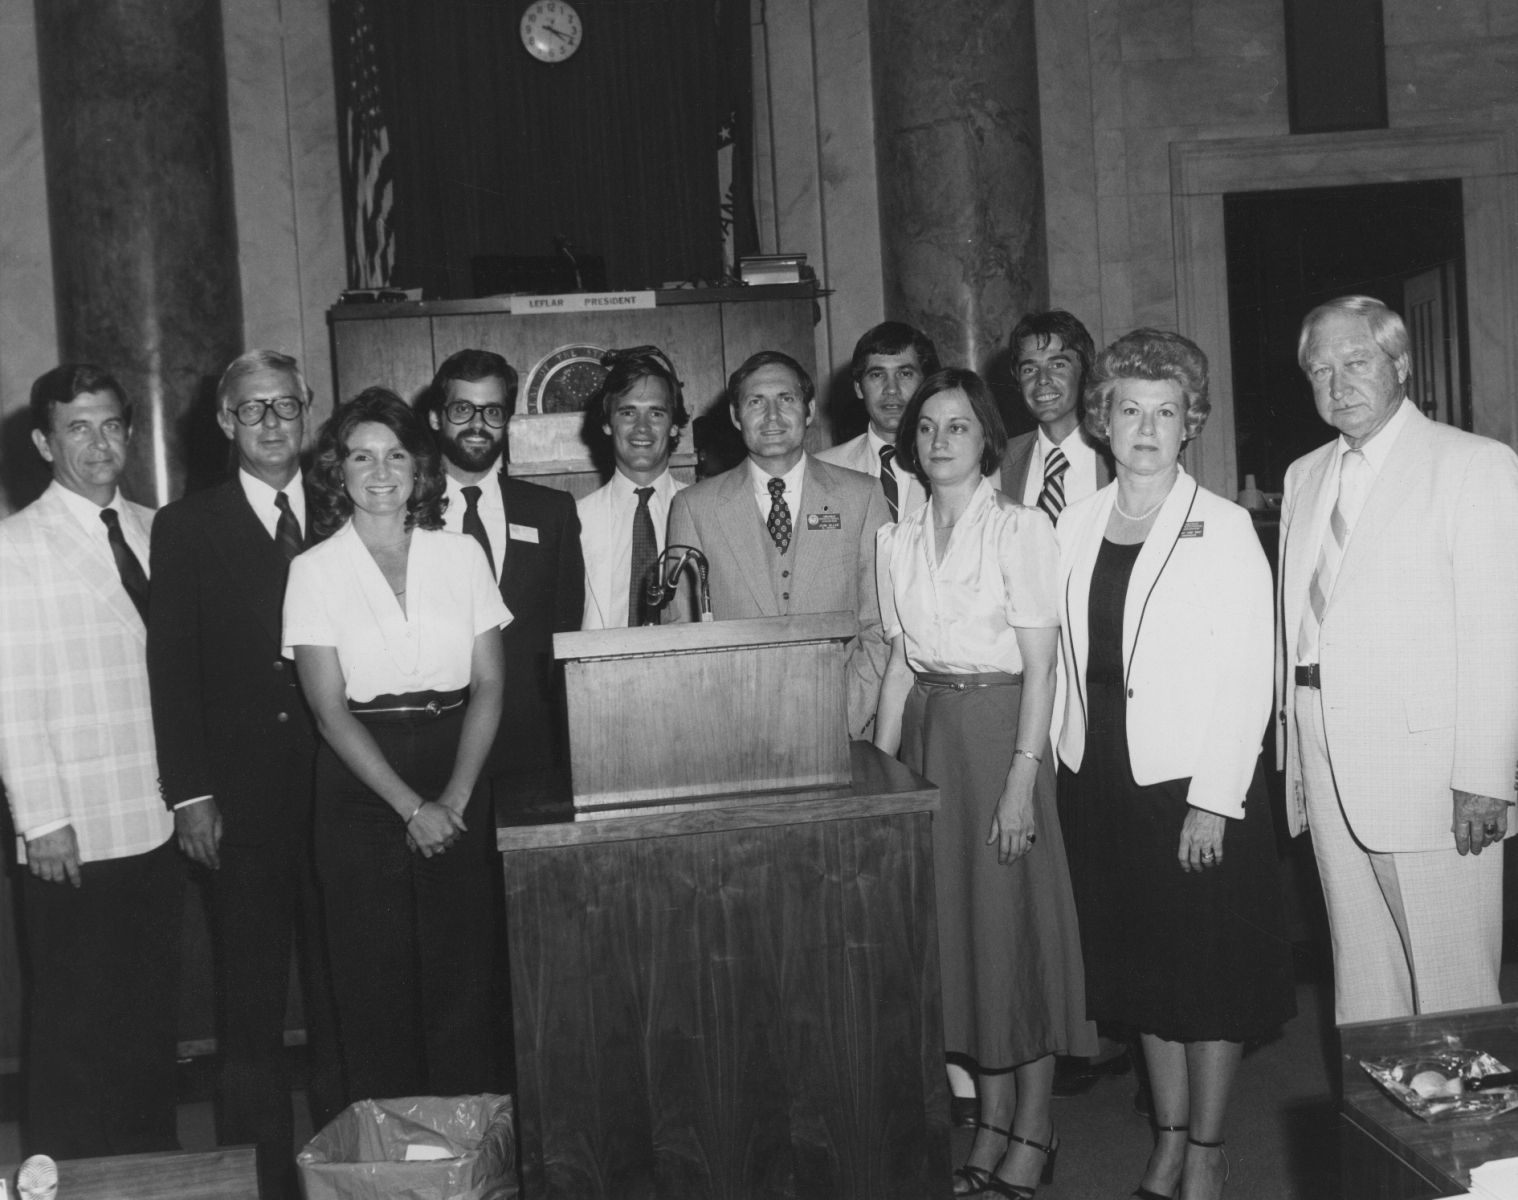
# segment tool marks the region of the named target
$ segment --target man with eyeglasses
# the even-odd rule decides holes
[[[294,1134],[284,1028],[292,939],[298,948],[310,1069],[308,1096],[316,1128],[338,1114],[346,1102],[336,1041],[316,880],[310,850],[316,733],[293,669],[281,656],[282,606],[289,562],[310,543],[311,523],[299,464],[311,394],[294,359],[274,351],[253,349],[228,365],[217,388],[217,420],[234,451],[237,472],[227,482],[168,504],[156,515],[151,548],[152,591],[147,650],[162,797],[172,813],[180,847],[208,875],[221,1019],[218,1130],[226,1143],[256,1143],[262,1196],[295,1198],[300,1195],[291,1150]]]
[[[428,396],[428,416],[444,459],[446,490],[445,528],[478,539],[498,580],[502,598],[515,619],[502,633],[508,686],[498,733],[488,765],[497,813],[535,804],[561,790],[568,755],[564,732],[556,715],[552,634],[580,629],[584,604],[584,574],[579,521],[572,495],[509,477],[505,460],[507,425],[517,386],[517,373],[500,354],[480,349],[464,349],[450,356],[439,366]]]

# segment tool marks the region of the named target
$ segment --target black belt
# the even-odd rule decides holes
[[[1294,675],[1294,681],[1297,686],[1308,687],[1321,690],[1320,664],[1315,663],[1306,665],[1296,665]]]
[[[926,686],[947,688],[958,691],[1004,686],[1021,685],[1023,675],[992,672],[971,674],[918,672],[915,676],[917,682]]]
[[[362,722],[368,724],[407,724],[435,720],[462,708],[468,701],[468,688],[448,692],[428,691],[414,693],[381,695],[367,701],[348,701],[349,710]]]

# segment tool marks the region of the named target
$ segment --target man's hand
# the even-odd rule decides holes
[[[1473,853],[1479,855],[1485,846],[1501,842],[1507,831],[1509,805],[1506,801],[1456,790],[1453,794],[1453,818],[1452,829],[1458,854]]]
[[[213,870],[219,869],[219,845],[223,830],[222,819],[214,799],[208,798],[177,808],[174,812],[176,832],[181,850],[191,860]]]
[[[75,888],[81,887],[80,862],[76,835],[71,824],[26,842],[27,866],[32,873],[47,882],[62,883],[67,879]]]

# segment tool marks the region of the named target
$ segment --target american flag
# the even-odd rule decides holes
[[[346,210],[349,288],[368,289],[390,286],[395,257],[394,231],[390,220],[394,191],[389,140],[382,109],[377,34],[370,0],[349,0],[346,88],[344,98],[345,172],[349,185],[349,202]]]

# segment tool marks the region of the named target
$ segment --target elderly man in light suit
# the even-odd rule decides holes
[[[30,971],[26,1145],[59,1159],[177,1150],[175,1111],[176,1000],[183,879],[172,817],[160,795],[146,656],[151,511],[125,500],[116,487],[126,459],[131,414],[119,385],[104,370],[67,364],[41,375],[32,388],[33,442],[52,469],[53,482],[38,500],[0,524],[0,767],[22,851],[24,926]]]
[[[1399,317],[1374,299],[1350,295],[1321,306],[1306,316],[1299,341],[1299,361],[1312,384],[1318,411],[1342,436],[1292,464],[1286,475],[1281,527],[1277,685],[1290,830],[1310,828],[1325,892],[1334,947],[1337,1021],[1342,1023],[1497,1004],[1502,928],[1502,855],[1481,851],[1500,842],[1511,826],[1518,725],[1518,458],[1503,444],[1427,420],[1404,395],[1410,364],[1408,337]]]
[[[867,475],[821,462],[802,449],[807,428],[815,417],[814,384],[795,359],[774,350],[751,355],[732,375],[727,389],[732,421],[741,432],[749,452],[746,461],[722,475],[699,482],[672,498],[667,544],[694,546],[709,559],[713,615],[720,620],[851,610],[859,616],[860,632],[848,652],[848,718],[851,737],[862,738],[873,719],[888,648],[884,639],[875,584],[875,534],[889,517],[879,485]],[[691,619],[689,593],[682,589],[674,607],[676,620]]]

